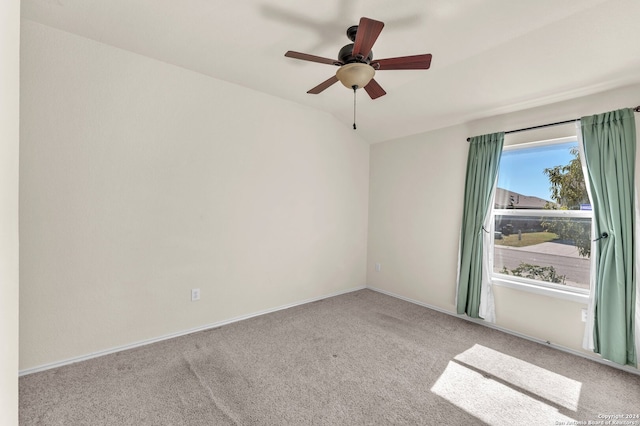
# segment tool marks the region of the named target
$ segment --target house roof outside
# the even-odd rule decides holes
[[[499,209],[544,209],[547,204],[555,205],[556,203],[533,196],[529,196],[521,194],[501,188],[496,188],[494,208]]]

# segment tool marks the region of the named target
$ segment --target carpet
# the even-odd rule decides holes
[[[370,290],[361,290],[181,337],[21,377],[19,381],[20,425],[453,425],[472,424],[511,425],[555,425],[604,420],[605,416],[626,415],[639,426],[640,420],[632,416],[640,413],[640,376],[629,373]]]

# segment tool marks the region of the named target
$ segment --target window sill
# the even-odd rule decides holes
[[[588,304],[589,298],[589,294],[572,291],[568,291],[524,283],[505,279],[493,276],[491,282],[495,285],[510,288],[527,292],[571,301],[579,303]]]

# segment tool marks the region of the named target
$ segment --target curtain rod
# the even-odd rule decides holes
[[[532,130],[542,128],[565,124],[577,121],[578,119],[571,119],[573,120],[568,120],[557,122],[546,124],[519,129],[503,132],[506,134],[516,133],[519,132]],[[633,112],[640,113],[640,106],[636,106],[638,107],[633,108]],[[472,139],[471,138],[467,138],[467,142],[468,142]]]

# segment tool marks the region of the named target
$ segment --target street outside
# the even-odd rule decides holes
[[[502,272],[503,265],[510,270],[517,268],[522,263],[526,263],[541,266],[553,266],[559,276],[565,275],[565,284],[577,288],[589,289],[590,259],[580,256],[575,246],[558,242],[547,242],[524,247],[512,247],[495,245],[494,258],[494,272]]]

